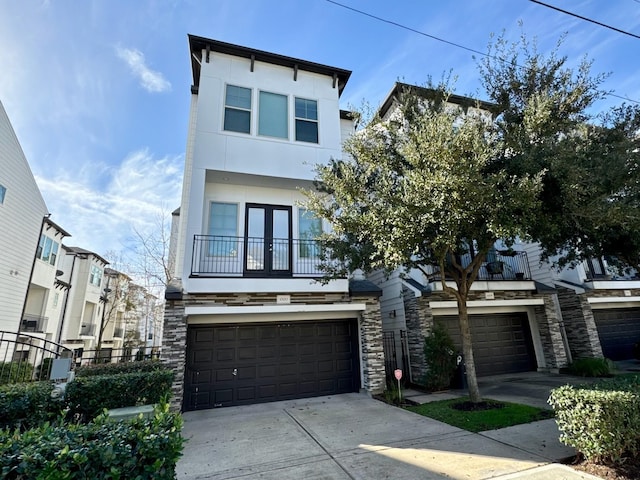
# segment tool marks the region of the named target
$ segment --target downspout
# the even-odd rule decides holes
[[[21,329],[22,321],[25,315],[29,289],[32,281],[35,268],[37,250],[40,240],[45,222],[52,214],[48,213],[43,218],[39,232],[38,238],[34,252],[33,257],[31,268],[24,299],[21,315],[18,322],[17,333],[19,333]]]

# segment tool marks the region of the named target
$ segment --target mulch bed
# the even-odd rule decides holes
[[[629,458],[621,465],[602,465],[587,461],[579,457],[577,457],[567,464],[574,469],[580,471],[599,477],[606,480],[636,480],[640,479],[640,461],[637,457]]]

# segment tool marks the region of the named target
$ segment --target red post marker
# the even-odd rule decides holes
[[[398,381],[399,380],[403,377],[402,376],[403,373],[401,369],[396,369],[394,372],[395,377]]]
[[[401,369],[397,369],[394,371],[394,375],[398,382],[399,403],[400,405],[402,401],[402,395],[400,381],[402,377],[402,373],[403,373]]]

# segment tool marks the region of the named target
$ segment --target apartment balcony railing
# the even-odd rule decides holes
[[[114,330],[113,337],[116,338],[122,338],[124,333],[124,329],[120,327],[116,327]]]
[[[24,314],[21,323],[20,330],[21,332],[40,333],[45,333],[47,324],[48,320],[48,317],[41,316],[29,314]]]
[[[523,251],[515,251],[508,250],[504,251],[498,251],[488,254],[478,273],[477,280],[531,280],[531,275],[527,253]],[[466,254],[457,257],[456,260],[462,267],[467,267],[471,262],[472,258],[470,254]]]
[[[320,277],[324,274],[319,269],[319,257],[321,250],[320,244],[317,240],[276,238],[194,235],[191,269],[191,275],[195,277]]]
[[[82,336],[94,336],[95,332],[96,326],[95,324],[83,324],[81,325],[80,334]]]

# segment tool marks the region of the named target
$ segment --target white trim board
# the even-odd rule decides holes
[[[204,315],[244,315],[281,313],[285,314],[292,313],[300,313],[345,312],[358,312],[366,310],[366,305],[362,303],[354,303],[350,304],[335,304],[313,305],[303,304],[281,305],[240,306],[201,305],[185,306],[185,315],[189,316]]]

